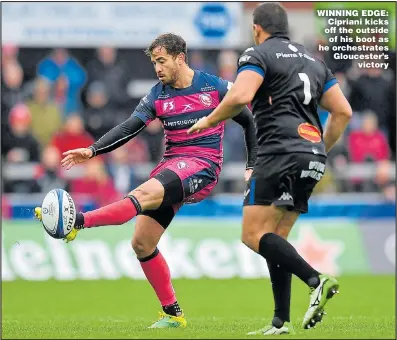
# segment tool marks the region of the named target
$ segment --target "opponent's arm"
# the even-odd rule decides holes
[[[110,152],[118,148],[123,145],[129,141],[141,132],[147,125],[139,118],[135,116],[131,116],[130,118],[115,127],[103,136],[97,141],[88,148],[92,151],[92,157],[102,154]]]
[[[349,103],[342,92],[338,84],[336,84],[326,90],[326,91],[322,96],[320,103],[321,106],[330,113],[325,129],[323,136],[326,152],[329,152],[338,140],[345,130],[352,116],[352,111],[351,107]]]
[[[200,120],[188,130],[188,133],[199,132],[203,129],[216,126],[220,122],[226,120],[235,116],[242,111],[245,105],[251,102],[262,83],[264,78],[263,76],[255,71],[249,70],[244,70],[239,73],[234,84],[226,94],[224,98],[221,102],[210,115]]]
[[[253,116],[251,111],[245,106],[241,112],[236,116],[232,119],[236,122],[243,128],[244,133],[247,156],[246,170],[253,169],[256,159],[257,152],[258,148],[256,136],[256,131]]]

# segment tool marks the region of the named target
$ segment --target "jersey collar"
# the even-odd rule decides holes
[[[287,35],[283,34],[280,34],[276,33],[272,35],[268,38],[265,40],[269,40],[274,38],[278,38],[290,40],[290,39]]]

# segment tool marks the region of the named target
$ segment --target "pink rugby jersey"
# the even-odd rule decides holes
[[[169,85],[164,85],[160,82],[156,84],[146,96],[142,99],[132,115],[139,118],[147,125],[156,118],[159,118],[164,128],[166,145],[164,157],[181,156],[188,156],[205,158],[217,163],[221,168],[223,160],[223,151],[224,121],[215,127],[196,134],[188,135],[187,130],[201,118],[209,115],[219,104],[232,84],[220,78],[197,70],[195,70],[191,86],[181,89],[174,88]]]

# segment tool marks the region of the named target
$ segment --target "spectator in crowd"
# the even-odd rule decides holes
[[[47,193],[55,188],[60,188],[65,190],[69,189],[68,182],[64,177],[60,167],[61,156],[56,148],[52,146],[47,146],[43,151],[42,155],[41,164],[37,170],[35,177],[39,192],[43,193]]]
[[[195,50],[190,52],[188,58],[189,65],[194,69],[211,74],[217,74],[218,72],[217,68],[216,67],[213,63],[203,56],[203,53],[199,51]]]
[[[9,43],[8,43],[2,46],[2,53],[1,57],[2,65],[2,69],[4,69],[10,63],[17,63],[19,66],[18,57],[19,50],[16,45]]]
[[[378,163],[375,179],[374,181],[377,188],[384,196],[385,199],[389,201],[396,201],[396,195],[395,180],[392,180],[391,175],[390,175],[392,170],[390,161],[385,160]]]
[[[7,117],[9,112],[15,105],[23,102],[28,97],[29,93],[23,85],[23,71],[19,64],[14,61],[9,61],[2,69],[2,83],[1,100],[2,118],[7,121]]]
[[[338,178],[338,174],[343,174],[350,161],[349,156],[349,152],[347,146],[347,142],[346,138],[343,134],[340,139],[336,143],[327,156],[327,165],[328,165],[326,173],[327,173],[326,177],[330,177],[332,175],[335,182],[334,184],[338,190],[347,191],[351,190],[350,180],[343,178]]]
[[[63,114],[65,117],[74,112],[81,110],[82,106],[80,97],[81,95],[81,91],[86,81],[86,72],[76,60],[70,56],[67,50],[62,48],[58,48],[53,50],[50,56],[41,61],[38,66],[38,75],[47,79],[54,85],[57,103],[61,105]]]
[[[389,159],[390,155],[387,140],[385,136],[378,126],[378,119],[376,114],[370,111],[365,111],[363,116],[361,129],[351,132],[349,139],[349,152],[351,161],[355,163],[372,162],[377,162]]]
[[[361,129],[353,131],[349,136],[349,152],[350,158],[353,163],[372,163],[377,164],[380,162],[389,160],[390,155],[387,140],[383,132],[379,130],[377,116],[371,111],[367,111],[363,114]],[[366,192],[371,191],[377,191],[376,185],[370,180],[364,180],[359,177],[352,178],[349,184],[354,191],[362,191]]]
[[[30,131],[31,121],[31,114],[28,108],[22,104],[18,104],[10,111],[9,119],[10,133],[8,133],[3,137],[2,146],[2,154],[8,162],[39,162],[39,145],[35,138],[32,135]]]
[[[141,184],[137,180],[134,173],[134,169],[129,161],[129,148],[125,145],[111,152],[109,162],[107,169],[109,173],[113,179],[116,190],[124,195],[131,191],[131,187],[132,188],[136,187]]]
[[[363,69],[361,75],[356,80],[352,82],[351,91],[349,100],[353,110],[356,111],[361,112],[365,110],[372,110],[378,117],[380,128],[385,131],[388,131],[387,120],[391,108],[390,95],[390,88],[392,85],[391,79],[388,79],[387,74],[383,70],[375,68]]]
[[[123,60],[117,60],[117,49],[110,47],[101,47],[97,49],[97,59],[92,60],[87,67],[88,77],[90,82],[100,82],[104,84],[105,90],[108,95],[110,103],[118,108],[124,105],[129,99],[127,94],[128,74],[128,69]]]
[[[84,111],[83,116],[84,122],[87,130],[96,140],[127,118],[122,112],[117,112],[113,105],[109,102],[106,87],[102,82],[94,82],[88,87],[87,96],[87,100],[89,107]]]
[[[147,145],[144,139],[140,136],[137,136],[134,138],[125,145],[128,151],[128,161],[130,165],[136,164],[147,163],[149,160],[150,155],[149,154],[149,150]]]
[[[341,136],[341,137],[330,151],[327,156],[327,162],[331,169],[336,169],[345,167],[350,161],[349,156],[349,152],[347,147],[347,143],[346,139],[344,135]]]
[[[81,117],[77,114],[71,114],[66,121],[61,131],[55,135],[52,139],[50,144],[55,147],[58,151],[60,155],[69,150],[74,149],[87,147],[94,143],[94,139],[92,137],[89,133],[85,131],[83,122]]]
[[[225,127],[224,142],[225,140],[224,147],[224,153],[225,163],[230,162],[246,162],[246,151],[244,141],[244,133],[240,126],[233,121],[227,121]]]
[[[224,79],[232,82],[234,81],[236,77],[237,67],[238,55],[235,51],[229,50],[224,50],[226,51],[221,51],[218,57],[219,76]]]
[[[119,200],[123,196],[115,189],[113,182],[106,172],[103,162],[100,158],[94,158],[85,164],[85,173],[83,177],[72,180],[70,186],[70,192],[73,196],[81,194],[89,195],[94,201],[97,206],[102,206]]]
[[[59,131],[62,125],[62,117],[58,108],[54,103],[50,101],[50,95],[51,85],[46,78],[37,78],[34,83],[33,98],[26,103],[32,116],[32,132],[42,148],[47,146],[54,134]]]
[[[7,134],[2,140],[2,152],[8,164],[22,163],[38,161],[39,159],[39,147],[37,142],[32,136],[29,131],[31,117],[29,111],[25,105],[21,104],[12,109],[9,118],[10,128],[11,134]],[[23,173],[27,172],[24,166],[15,169],[18,173],[12,172],[11,175],[18,175],[14,178],[5,177],[3,191],[6,193],[32,193],[39,192],[39,188],[33,174],[31,176],[27,176]]]
[[[164,153],[164,142],[163,144],[164,136],[164,131],[160,120],[156,119],[149,124],[141,133],[140,136],[145,140],[148,147],[149,155],[149,161],[156,163],[161,159]]]

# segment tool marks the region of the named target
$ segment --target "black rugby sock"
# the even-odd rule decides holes
[[[77,229],[83,229],[84,227],[84,217],[83,213],[79,212],[76,215],[76,217],[74,227]]]
[[[278,235],[273,233],[266,233],[261,238],[259,244],[259,254],[271,262],[280,264],[285,270],[299,277],[304,282],[311,287],[317,287],[319,283],[319,278],[317,277],[321,274],[314,269],[299,255],[294,247],[287,241]]]
[[[178,303],[179,302],[176,302],[170,305],[164,306],[162,307],[164,312],[169,315],[178,316],[182,315],[182,311]]]
[[[292,274],[284,270],[282,266],[268,260],[267,261],[271,280],[274,299],[275,308],[274,313],[274,318],[278,318],[284,321],[290,322],[290,310],[291,288],[291,282]]]

